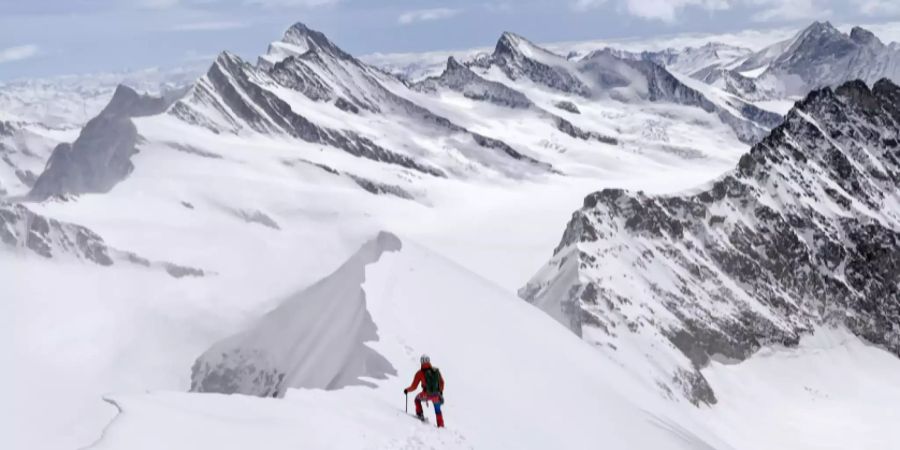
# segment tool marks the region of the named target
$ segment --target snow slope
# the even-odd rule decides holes
[[[377,337],[369,338],[369,346],[393,364],[400,375],[382,380],[363,378],[376,387],[352,387],[333,392],[317,390],[290,390],[283,401],[236,396],[162,393],[111,398],[122,411],[93,449],[242,449],[261,446],[269,449],[318,448],[568,448],[596,448],[599,439],[605,449],[720,449],[682,428],[690,419],[676,416],[663,405],[649,405],[650,398],[640,393],[616,366],[529,305],[436,254],[406,240],[383,233],[324,282],[356,287],[360,281],[352,272],[365,269],[364,305],[377,327]],[[445,414],[449,429],[438,432],[404,416],[402,390],[416,369],[417,356],[427,351],[447,379]],[[296,365],[341,346],[342,341],[355,339],[353,334],[333,333],[316,325],[320,317],[283,309],[282,328],[268,330],[272,338],[302,331],[325,338],[312,352],[295,352],[286,362]],[[313,288],[307,301],[330,303],[338,315],[356,315],[357,294],[339,295]],[[288,343],[276,339],[255,342],[265,351]],[[353,356],[339,353],[331,356],[353,362]]]
[[[796,348],[773,347],[765,348],[741,364],[714,361],[703,372],[721,398],[717,407],[700,410],[706,424],[745,449],[789,448],[794,449],[837,450],[849,449],[884,450],[896,449],[900,440],[900,430],[896,426],[900,418],[900,409],[895,407],[900,399],[900,360],[883,349],[869,344],[843,329],[822,328],[803,338]]]
[[[38,123],[30,123],[21,120],[17,117],[0,111],[0,198],[23,196],[32,188],[50,156],[54,147],[64,141],[72,140],[77,133],[77,129],[53,129]]]

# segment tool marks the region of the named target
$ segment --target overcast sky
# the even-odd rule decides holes
[[[300,21],[322,31],[344,49],[355,54],[453,49],[492,45],[502,31],[514,31],[538,42],[599,38],[642,37],[683,32],[715,32],[774,27],[825,19],[840,23],[870,23],[900,18],[900,0],[459,0],[442,2],[427,0],[0,0],[0,79],[6,79],[177,65],[208,57],[226,49],[251,58],[259,54],[291,24]]]

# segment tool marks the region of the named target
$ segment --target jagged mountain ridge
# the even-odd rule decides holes
[[[460,93],[467,98],[513,109],[532,109],[541,117],[552,123],[557,130],[573,138],[585,140],[594,140],[615,146],[619,142],[615,138],[596,132],[584,130],[566,119],[541,108],[529,99],[527,95],[500,82],[486,79],[480,76],[451,56],[444,71],[440,76],[428,78],[412,85],[413,89],[430,94],[438,94],[441,87]]]
[[[711,41],[704,45],[696,47],[688,47],[681,49],[668,48],[664,50],[635,52],[608,47],[602,50],[611,53],[620,58],[626,59],[651,61],[664,67],[668,70],[700,79],[704,74],[726,66],[736,60],[748,57],[753,52],[748,48]]]
[[[739,109],[725,108],[696,90],[685,85],[659,64],[649,59],[638,59],[623,56],[608,49],[595,51],[577,60],[570,60],[540,47],[520,36],[507,32],[502,35],[492,55],[480,57],[471,62],[471,67],[486,71],[497,68],[513,81],[523,79],[538,85],[572,95],[591,99],[608,97],[625,102],[647,101],[657,103],[668,103],[696,107],[718,116],[721,121],[731,127],[741,140],[752,143],[758,141],[780,118],[777,114],[765,111],[741,100]]]
[[[613,354],[639,340],[655,342],[648,356],[648,367],[663,390],[679,389],[690,401],[715,403],[717,397],[699,371],[714,357],[744,360],[765,344],[793,345],[820,323],[842,324],[858,335],[900,356],[900,207],[900,88],[885,78],[870,88],[860,81],[811,92],[771,134],[742,158],[737,168],[696,194],[661,197],[610,189],[587,196],[582,209],[575,212],[551,261],[519,292],[522,297],[539,306],[587,340]]]
[[[733,72],[744,72],[763,71],[754,80],[755,87],[744,87],[752,96],[754,91],[761,91],[767,99],[788,96],[801,96],[814,89],[827,86],[836,86],[847,81],[858,79],[871,84],[882,78],[887,78],[896,82],[900,81],[900,49],[883,43],[872,32],[860,27],[853,27],[849,33],[843,33],[828,22],[815,22],[790,39],[774,44],[732,64]]]
[[[434,112],[435,98],[423,102],[419,93],[433,93],[435,84],[464,94],[470,100],[530,111],[554,131],[578,140],[617,146],[618,139],[535,105],[528,93],[472,71],[482,66],[477,61],[467,66],[450,59],[442,76],[411,85],[367,64],[340,49],[323,34],[297,23],[253,65],[225,51],[183,97],[169,96],[156,109],[144,111],[105,110],[87,126],[72,150],[66,145],[60,146],[32,191],[32,198],[41,199],[56,195],[107,191],[133,171],[131,157],[138,152],[138,141],[156,142],[163,138],[143,134],[132,119],[164,115],[207,132],[250,138],[255,135],[292,139],[339,150],[375,163],[392,166],[393,175],[374,183],[397,186],[409,171],[417,176],[467,177],[484,172],[515,178],[558,172],[543,158],[540,149],[509,144],[501,137],[473,131],[456,122],[455,111]],[[695,107],[712,114],[746,142],[755,141],[781,118],[747,104],[725,106],[682,84],[662,67],[650,62],[625,60],[598,53],[575,65],[510,33],[504,33],[487,64],[502,66],[509,79],[547,77],[541,82],[566,92],[592,98],[600,87],[630,101],[664,103]],[[628,77],[646,80],[646,89],[630,89],[641,84]],[[340,167],[331,168],[338,171],[352,173]],[[122,103],[115,96],[111,104]]]
[[[332,129],[316,124],[278,96],[285,90],[295,91],[313,102],[327,102],[347,114],[358,115],[367,113],[393,116],[392,120],[403,123],[422,134],[440,133],[455,141],[468,156],[487,164],[505,160],[513,169],[497,167],[508,173],[548,170],[549,166],[526,155],[499,140],[475,133],[408,100],[394,91],[407,89],[400,81],[358,60],[342,50],[323,35],[300,23],[288,29],[282,41],[270,46],[270,53],[261,58],[262,63],[256,67],[227,52],[221,55],[209,72],[198,84],[190,96],[173,107],[172,113],[183,120],[202,125],[217,132],[238,132],[245,127],[261,133],[285,133],[308,142],[329,145],[361,157],[393,164],[434,176],[446,176],[447,171],[426,162],[428,151],[406,143],[407,152],[401,153],[384,147],[350,129]],[[286,45],[295,51],[282,52]]]

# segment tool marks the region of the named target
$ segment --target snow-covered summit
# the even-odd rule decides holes
[[[298,22],[286,30],[281,40],[271,43],[266,54],[260,56],[258,62],[259,66],[266,69],[271,69],[274,65],[283,61],[289,57],[296,57],[311,51],[318,52],[324,52],[336,57],[344,59],[354,59],[351,55],[345,52],[332,42],[321,32],[311,29],[303,23]]]
[[[884,44],[871,32],[860,27],[854,27],[849,34],[840,31],[828,22],[815,22],[789,40],[774,44],[753,55],[735,68],[741,72],[764,70],[755,82],[763,88],[772,91],[777,95],[804,95],[811,90],[826,86],[834,86],[850,80],[860,79],[867,83],[873,83],[883,77],[900,82],[900,51]]]

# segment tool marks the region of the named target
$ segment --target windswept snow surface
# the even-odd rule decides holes
[[[291,390],[283,401],[235,396],[163,393],[112,398],[122,411],[93,450],[189,449],[210,448],[221,450],[255,448],[278,449],[315,448],[354,449],[440,448],[593,449],[600,445],[607,449],[698,449],[729,448],[716,442],[711,443],[681,427],[700,427],[631,383],[619,368],[537,310],[509,293],[435,253],[406,240],[401,243],[387,234],[375,241],[383,253],[377,261],[368,264],[371,243],[346,264],[365,267],[365,304],[378,328],[378,339],[369,345],[396,366],[401,376],[372,381],[376,388],[352,387],[333,392],[317,390]],[[417,369],[417,355],[428,352],[447,380],[444,414],[449,428],[439,431],[419,423],[403,412],[403,390]],[[334,302],[333,308],[355,314],[355,296],[328,296],[329,292],[319,292],[326,297],[316,301]],[[300,314],[283,316],[283,333],[310,326],[311,317]],[[354,285],[360,281],[343,268],[334,275],[348,277],[345,284]],[[290,361],[298,361],[309,356],[297,353]],[[321,348],[341,347],[336,340]]]
[[[721,400],[715,407],[700,410],[707,423],[740,448],[752,449],[841,450],[849,449],[888,450],[897,449],[900,442],[900,407],[900,361],[888,352],[865,342],[844,329],[817,329],[814,335],[805,336],[796,348],[765,348],[743,363],[714,362],[703,371]]]

